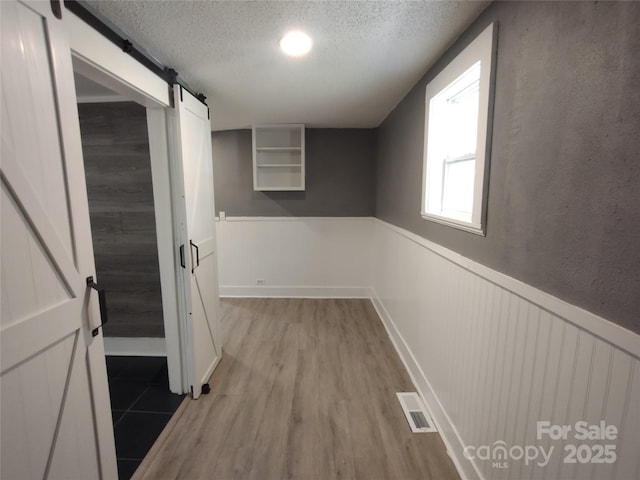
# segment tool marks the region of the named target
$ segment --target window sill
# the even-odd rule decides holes
[[[423,219],[437,223],[455,228],[471,233],[481,236],[486,236],[486,232],[482,225],[470,222],[463,221],[428,213],[422,212],[421,215]]]

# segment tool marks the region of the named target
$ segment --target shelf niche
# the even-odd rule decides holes
[[[303,124],[273,124],[271,125],[255,125],[252,129],[253,151],[253,179],[255,191],[305,191],[305,128]]]

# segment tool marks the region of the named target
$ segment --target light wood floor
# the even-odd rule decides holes
[[[298,299],[222,299],[223,326],[230,329],[222,360],[210,381],[212,392],[195,401],[187,399],[180,410],[179,419],[168,426],[134,476],[139,479],[181,478],[186,479],[326,480],[332,479],[395,480],[443,480],[459,478],[438,433],[412,434],[395,395],[396,391],[413,391],[413,386],[369,300]]]

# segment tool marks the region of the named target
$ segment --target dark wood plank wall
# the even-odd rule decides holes
[[[109,322],[104,329],[105,336],[118,337],[164,337],[160,282],[154,211],[151,169],[145,108],[132,102],[95,104],[78,104],[79,111],[93,241],[98,279],[107,291]]]

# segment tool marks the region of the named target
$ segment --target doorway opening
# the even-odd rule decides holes
[[[210,119],[208,108],[201,98],[193,94],[179,83],[169,85],[166,79],[132,58],[118,46],[75,17],[69,16],[70,42],[74,72],[124,98],[146,108],[146,116],[156,233],[158,266],[160,278],[167,374],[170,391],[179,394],[189,393],[194,400],[209,390],[207,382],[223,354],[217,315],[217,255],[214,216],[213,176],[211,156]],[[107,375],[104,360],[104,345],[113,352],[113,348],[100,336],[95,344],[93,388],[104,389]],[[109,426],[107,408],[102,408],[101,423]],[[105,425],[104,445],[110,447],[109,429]],[[88,202],[85,211],[79,212],[82,217],[89,214]],[[118,353],[132,353],[128,348]],[[106,452],[105,457],[113,457],[112,452]]]
[[[92,238],[97,280],[107,293],[108,322],[102,325],[119,476],[121,480],[131,476],[184,398],[183,394],[170,392],[162,283],[160,269],[162,257],[159,253],[157,217],[171,212],[156,212],[154,184],[147,117],[147,108],[76,72],[75,80]],[[168,259],[167,269],[172,268],[172,259]]]

